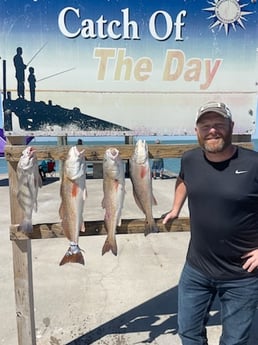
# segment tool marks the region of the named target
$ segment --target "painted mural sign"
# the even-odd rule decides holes
[[[236,133],[252,133],[255,127],[257,92],[257,80],[258,18],[256,1],[232,0],[190,0],[186,1],[148,0],[131,1],[127,0],[11,0],[0,0],[1,45],[0,52],[3,69],[3,120],[5,132],[9,135],[145,135],[193,135],[195,114],[201,103],[211,100],[226,102],[233,111]]]

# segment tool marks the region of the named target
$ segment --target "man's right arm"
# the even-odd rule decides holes
[[[163,224],[165,224],[170,220],[172,220],[178,217],[180,211],[185,201],[187,196],[187,192],[185,184],[183,180],[179,177],[178,177],[176,182],[175,189],[175,194],[173,203],[171,211],[168,212],[165,216],[164,221],[163,219]]]

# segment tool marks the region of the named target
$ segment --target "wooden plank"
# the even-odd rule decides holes
[[[32,271],[32,264],[31,243],[31,239],[25,240],[16,240],[12,242],[13,254],[14,283],[15,292],[16,308],[16,317],[18,337],[18,345],[36,345],[35,321],[34,312],[33,282]]]
[[[149,154],[150,159],[156,156],[164,158],[180,158],[183,153],[198,146],[198,144],[148,144]],[[49,158],[56,160],[65,160],[67,156],[68,151],[71,146],[58,146],[54,145],[50,146],[44,146],[36,145],[37,152],[37,156],[39,160]],[[87,161],[98,161],[103,160],[104,154],[109,145],[97,146],[91,146],[83,145],[79,148],[85,150],[85,157]],[[25,146],[15,146],[5,145],[5,156],[7,161],[12,162],[16,162],[18,161]],[[123,144],[121,145],[115,145],[119,151],[122,159],[129,159],[132,155],[134,149],[134,145],[128,144]],[[234,143],[237,145],[248,148],[253,149],[253,144],[250,142],[241,142],[239,143]]]
[[[60,223],[49,223],[47,224],[38,224],[33,226],[33,232],[28,234],[24,233],[18,230],[18,225],[10,225],[10,239],[13,241],[19,240],[34,239],[38,239],[55,238],[64,237],[63,230]],[[171,221],[164,225],[162,223],[163,218],[155,219],[160,232],[168,232],[185,231],[189,231],[190,227],[189,217],[182,217]],[[144,227],[145,219],[123,219],[120,227],[117,227],[117,234],[125,234],[144,233]],[[80,236],[106,235],[106,232],[103,221],[93,221],[89,222],[85,222],[85,227],[86,231],[80,233]]]
[[[18,345],[36,345],[35,322],[34,313],[33,290],[32,265],[31,248],[31,240],[27,238],[24,242],[18,239],[12,243],[13,257],[14,287],[15,291],[16,311],[16,317],[18,337]],[[17,200],[17,193],[18,189],[16,172],[17,162],[8,162],[9,186],[10,205],[11,219],[11,224],[19,224],[22,219],[22,211]],[[25,138],[21,137],[8,137],[7,139],[9,144],[22,144],[25,142]]]

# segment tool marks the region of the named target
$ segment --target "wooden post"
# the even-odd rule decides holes
[[[32,275],[32,267],[31,244],[31,240],[18,240],[12,241],[13,255],[14,281],[15,292],[16,306],[16,316],[18,340],[18,345],[36,345],[35,321],[34,312],[33,280]]]
[[[59,137],[57,139],[58,146],[67,146],[68,141],[67,139],[67,135]],[[63,166],[64,162],[65,161],[61,160],[59,162],[59,175],[60,179],[63,173]]]
[[[31,240],[18,240],[12,241],[13,259],[14,283],[16,306],[16,316],[18,336],[18,345],[36,345],[35,323],[34,314],[33,282],[32,271]],[[8,162],[9,184],[10,205],[11,219],[11,224],[20,224],[22,217],[22,211],[17,200],[17,193],[18,187],[16,174],[17,162]],[[7,140],[8,144],[25,145],[25,137],[8,137]]]

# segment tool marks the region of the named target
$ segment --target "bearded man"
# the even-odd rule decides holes
[[[224,103],[216,102],[209,102],[198,110],[195,128],[200,147],[189,151],[184,154],[181,161],[181,169],[176,184],[172,210],[166,214],[163,223],[176,219],[187,197],[190,215],[190,240],[185,264],[180,279],[178,289],[178,316],[179,334],[183,345],[208,345],[206,326],[211,305],[217,294],[221,307],[221,314],[222,332],[219,345],[247,345],[258,302],[258,152],[232,145],[232,136],[234,124],[231,112]]]

